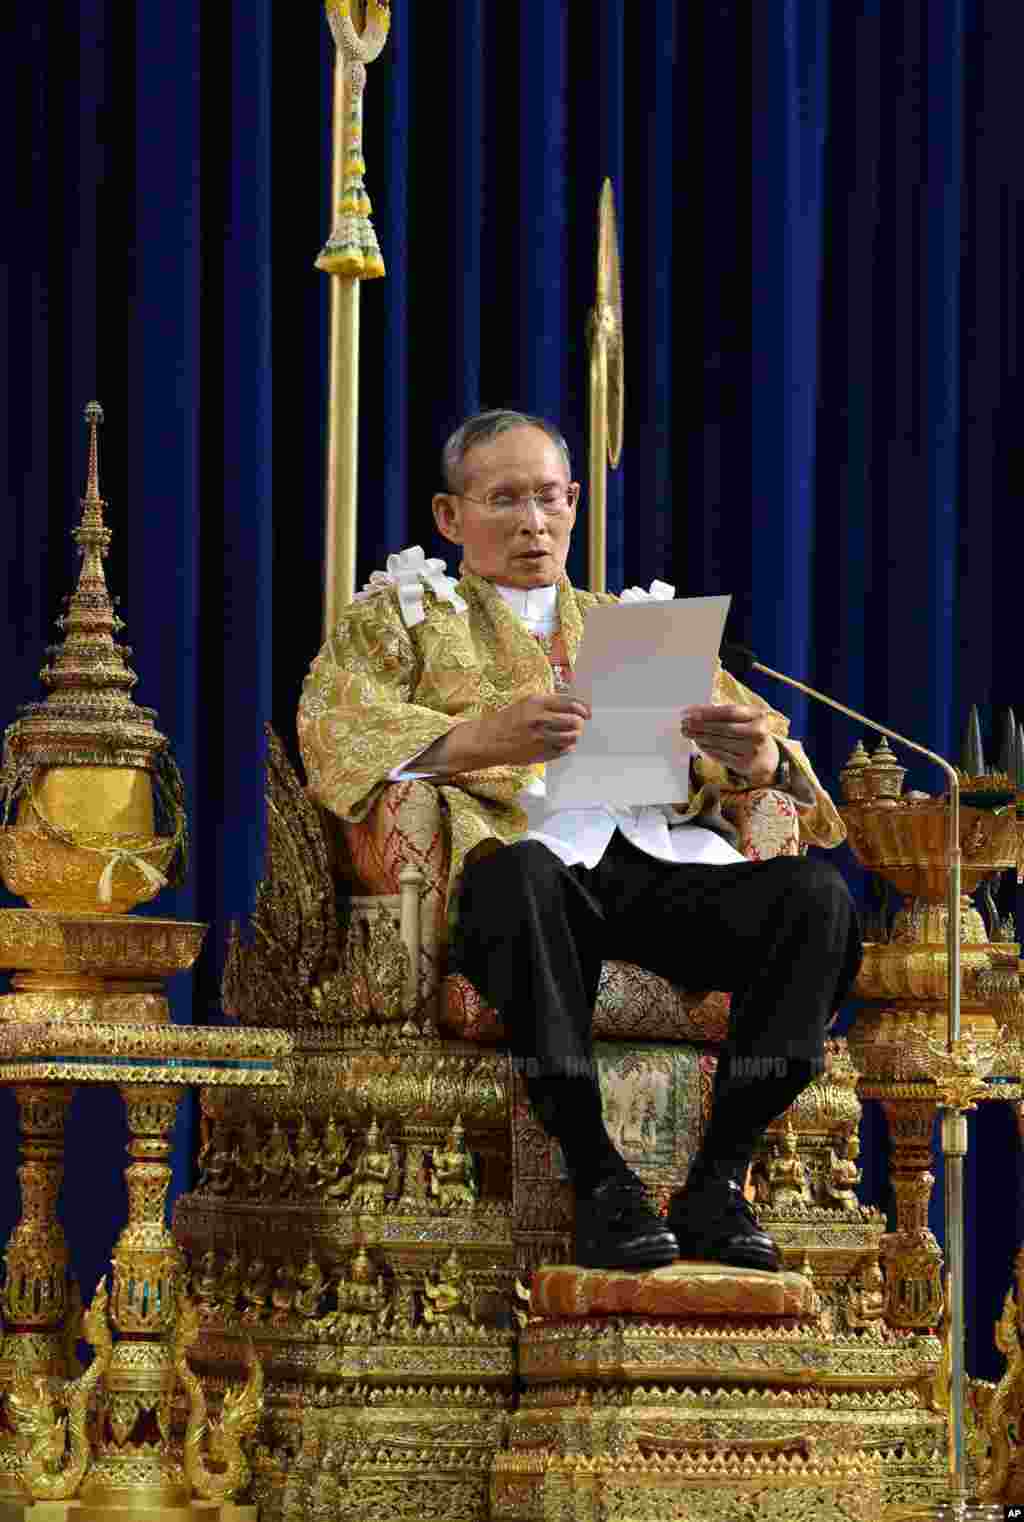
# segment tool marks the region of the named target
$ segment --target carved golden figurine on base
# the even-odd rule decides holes
[[[824,1179],[825,1202],[844,1210],[858,1210],[860,1203],[855,1191],[862,1175],[856,1161],[860,1150],[859,1136],[853,1131],[842,1144],[843,1154],[839,1154],[830,1147]]]
[[[347,1196],[351,1188],[352,1176],[345,1171],[351,1147],[351,1140],[338,1128],[334,1115],[330,1114],[327,1119],[317,1165],[317,1183],[327,1200],[338,1200]]]
[[[208,1319],[219,1313],[222,1307],[221,1294],[221,1283],[217,1255],[213,1250],[209,1250],[199,1259],[198,1272],[192,1274],[192,1297],[201,1320]]]
[[[340,1277],[336,1286],[337,1308],[320,1323],[322,1329],[336,1336],[368,1339],[385,1331],[389,1312],[389,1298],[383,1274],[377,1270],[364,1245],[359,1247],[349,1266],[348,1272]]]
[[[327,1286],[326,1278],[310,1247],[308,1257],[296,1277],[295,1286],[294,1306],[296,1314],[304,1320],[313,1321],[318,1317]]]
[[[380,1129],[375,1118],[366,1131],[363,1146],[354,1168],[350,1200],[351,1207],[355,1212],[378,1213],[383,1211],[385,1188],[392,1172],[393,1162],[391,1154],[382,1141]]]
[[[811,1199],[806,1170],[797,1152],[797,1135],[790,1120],[780,1142],[776,1141],[776,1153],[768,1171],[768,1188],[770,1204],[776,1209],[796,1204],[810,1203]]]
[[[271,1271],[265,1261],[258,1255],[253,1257],[247,1266],[242,1291],[243,1310],[241,1319],[243,1323],[260,1322],[267,1313],[270,1302]]]
[[[279,1199],[287,1195],[291,1183],[294,1161],[287,1135],[275,1118],[268,1140],[259,1154],[259,1165],[254,1187],[263,1197]]]
[[[423,1319],[427,1326],[439,1333],[453,1334],[471,1328],[476,1321],[472,1282],[468,1280],[456,1248],[452,1249],[445,1261],[423,1279]]]
[[[212,1127],[206,1141],[202,1144],[197,1161],[199,1173],[199,1186],[212,1194],[226,1195],[230,1192],[234,1174],[238,1161],[238,1149],[230,1146],[229,1139],[221,1128]]]
[[[304,1197],[314,1193],[319,1180],[322,1157],[321,1147],[314,1133],[307,1116],[303,1113],[296,1137],[293,1168],[293,1176],[297,1192]]]
[[[273,1325],[284,1326],[290,1322],[296,1293],[295,1276],[292,1264],[286,1259],[274,1272],[273,1284],[270,1297],[272,1309],[270,1318]]]
[[[877,1257],[872,1256],[864,1259],[858,1268],[855,1281],[850,1293],[848,1304],[848,1321],[851,1326],[865,1328],[881,1328],[885,1310],[885,1287],[884,1276]]]
[[[472,1155],[466,1147],[461,1117],[457,1117],[449,1133],[444,1147],[434,1150],[430,1172],[430,1197],[442,1214],[463,1207],[471,1208],[475,1205],[478,1194]]]

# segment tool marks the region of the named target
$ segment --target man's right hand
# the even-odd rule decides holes
[[[577,742],[591,713],[589,706],[562,693],[529,696],[483,717],[457,724],[416,759],[416,770],[430,771],[439,776],[451,776],[502,765],[526,765],[553,760],[570,752]]]
[[[478,721],[486,746],[493,751],[494,759],[482,764],[502,764],[519,765],[550,761],[570,752],[582,735],[585,723],[592,716],[589,706],[564,694],[530,696],[484,717]]]

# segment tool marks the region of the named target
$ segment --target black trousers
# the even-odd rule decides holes
[[[827,1026],[853,984],[862,956],[857,913],[842,877],[830,864],[816,857],[788,857],[724,865],[666,863],[646,856],[616,832],[597,868],[566,867],[545,845],[527,840],[496,851],[466,868],[460,903],[460,927],[454,951],[459,968],[504,1018],[514,1055],[531,1075],[554,1078],[593,1075],[591,1027],[601,965],[605,959],[629,961],[688,989],[721,989],[732,993],[730,1031],[718,1066],[766,1071],[765,1058],[821,1065]]]

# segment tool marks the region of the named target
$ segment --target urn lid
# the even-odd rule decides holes
[[[156,727],[156,711],[137,705],[131,695],[138,679],[129,662],[132,651],[114,638],[124,627],[107,587],[103,565],[113,535],[104,520],[105,501],[99,493],[98,426],[104,416],[99,402],[91,401],[83,413],[88,430],[88,471],[80,521],[72,533],[82,562],[77,584],[56,623],[63,640],[48,647],[40,677],[49,694],[42,700],[19,706],[17,718],[5,732],[5,770],[22,772],[28,768],[85,765],[153,769],[157,755],[166,749],[167,740]]]

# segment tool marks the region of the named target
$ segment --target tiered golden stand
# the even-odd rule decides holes
[[[847,1037],[861,1074],[860,1095],[881,1101],[892,1142],[890,1169],[896,1212],[896,1230],[882,1239],[886,1270],[886,1319],[892,1326],[923,1330],[942,1319],[946,1328],[948,1390],[962,1361],[950,1342],[950,1326],[962,1325],[962,1198],[958,1170],[952,1187],[947,1177],[947,1221],[955,1213],[949,1275],[943,1286],[941,1249],[928,1227],[928,1208],[934,1182],[932,1141],[936,1114],[943,1115],[943,1151],[957,1161],[967,1150],[966,1112],[985,1099],[1020,1101],[1024,1001],[1020,981],[1019,945],[1009,939],[990,940],[981,916],[968,897],[983,882],[1022,862],[1022,828],[1013,781],[1000,773],[971,777],[960,774],[958,882],[960,886],[958,959],[950,965],[947,935],[953,890],[950,886],[950,805],[946,798],[902,791],[905,770],[884,740],[870,759],[859,744],[842,774],[848,840],[859,862],[906,895],[890,928],[883,917],[875,940],[867,942],[855,993],[866,1003]],[[1007,1481],[1017,1450],[1016,1415],[1022,1399],[1018,1306],[1010,1292],[996,1341],[1009,1360],[1007,1373],[996,1392],[983,1381],[963,1382],[968,1404],[964,1427],[953,1421],[963,1459],[949,1507],[906,1515],[980,1518],[1001,1515],[999,1502],[1013,1497]],[[978,1501],[967,1504],[960,1488],[970,1476]],[[960,997],[955,1023],[949,1014],[954,992]],[[1002,937],[1008,929],[997,921],[992,933]]]
[[[51,649],[42,676],[51,696],[24,709],[6,733],[1,788],[0,870],[9,889],[27,899],[30,907],[0,911],[0,968],[13,971],[12,991],[0,999],[0,1081],[15,1091],[22,1142],[22,1215],[6,1248],[0,1392],[0,1517],[45,1521],[72,1516],[83,1522],[184,1522],[199,1516],[255,1519],[255,1507],[233,1503],[250,1479],[243,1441],[253,1435],[262,1411],[262,1369],[250,1353],[245,1386],[224,1395],[220,1422],[210,1428],[205,1397],[187,1359],[199,1326],[185,1291],[183,1258],[164,1222],[177,1103],[189,1085],[262,1087],[283,1084],[282,1060],[292,1045],[285,1033],[198,1029],[170,1024],[164,980],[193,966],[206,926],[124,913],[152,897],[181,869],[186,835],[180,781],[150,710],[137,708],[130,696],[136,678],[114,636],[119,630],[101,565],[110,541],[99,493],[96,429],[102,412],[89,405],[89,478],[76,537],[84,564],[61,624],[66,639]],[[55,1210],[61,1185],[65,1123],[75,1084],[116,1083],[125,1101],[130,1139],[126,1180],[130,1216],[114,1248],[110,1287],[102,1280],[83,1319],[68,1277],[67,1250]],[[73,1350],[81,1334],[94,1350],[88,1369],[81,1373]],[[187,1413],[183,1442],[176,1428],[175,1390],[181,1386]]]
[[[204,1402],[185,1358],[191,1342],[182,1258],[164,1222],[173,1127],[180,1098],[190,1084],[262,1086],[281,1083],[280,1060],[291,1045],[285,1035],[177,1027],[160,1020],[159,979],[192,965],[205,927],[181,922],[123,916],[69,916],[14,909],[0,912],[0,963],[20,969],[15,982],[32,981],[31,993],[18,988],[0,1002],[0,1083],[12,1085],[18,1106],[22,1145],[22,1215],[6,1250],[5,1331],[0,1372],[10,1427],[0,1445],[2,1516],[58,1517],[181,1522],[196,1515],[192,1493],[217,1507],[245,1486],[249,1469],[240,1440],[252,1434],[262,1409],[262,1371],[253,1361],[244,1392],[227,1406],[219,1434],[221,1464],[211,1465],[203,1452]],[[110,1291],[101,1283],[83,1325],[95,1355],[86,1373],[69,1382],[77,1326],[67,1317],[67,1252],[55,1209],[61,1183],[65,1118],[76,1083],[116,1083],[124,1099],[130,1137],[125,1175],[130,1215],[114,1249]],[[184,1449],[172,1432],[172,1399],[179,1380],[190,1400]],[[52,979],[50,1019],[42,1017],[48,977]],[[254,1509],[229,1507],[220,1516],[255,1516]],[[40,1503],[26,1510],[25,1494]]]
[[[865,1003],[846,1039],[861,1075],[860,1096],[879,1100],[886,1115],[892,1147],[890,1169],[896,1212],[896,1230],[882,1241],[887,1270],[887,1320],[894,1326],[921,1328],[935,1326],[942,1316],[941,1252],[928,1226],[928,1207],[934,1181],[932,1139],[943,1083],[961,1074],[976,1079],[977,1098],[1016,1099],[1020,1097],[1020,1048],[1000,1037],[1003,1012],[1017,985],[1019,946],[1013,942],[990,942],[982,917],[967,896],[984,881],[1018,863],[1018,825],[1012,804],[1001,813],[961,804],[960,826],[962,902],[961,919],[961,1051],[947,1053],[946,800],[899,792],[904,772],[884,741],[869,764],[856,765],[856,752],[842,778],[848,801],[842,811],[850,845],[860,863],[906,895],[886,940],[868,941],[854,995]],[[998,1077],[1008,1082],[985,1085],[984,1080]]]

